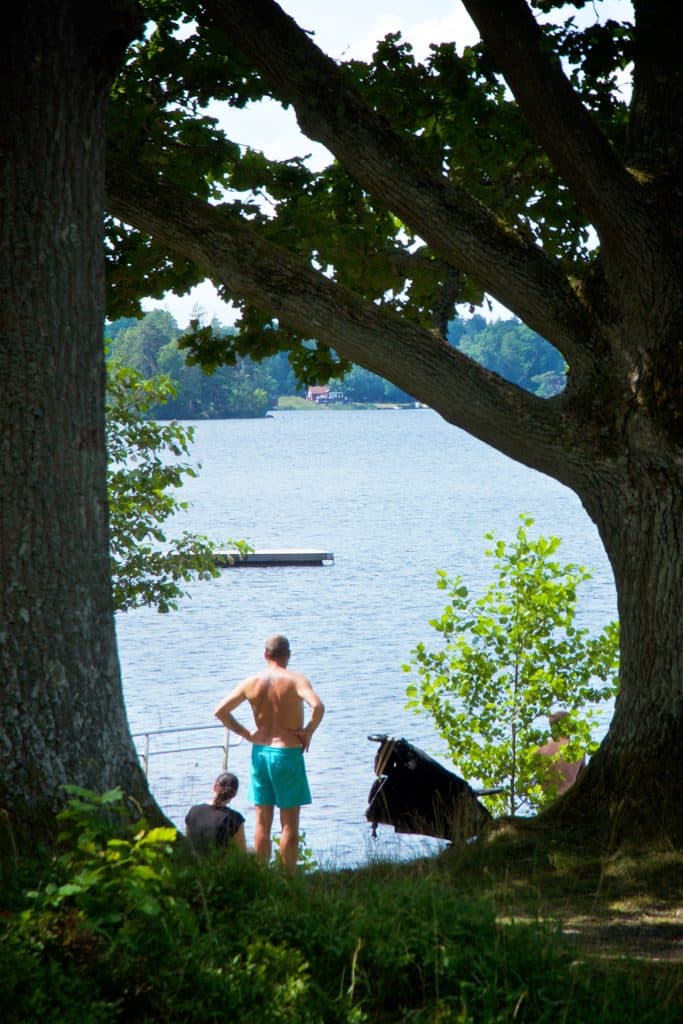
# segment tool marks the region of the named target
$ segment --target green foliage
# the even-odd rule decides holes
[[[494,900],[484,890],[494,865],[477,873],[472,858],[487,851],[468,850],[469,864],[450,866],[449,858],[412,865],[375,864],[365,870],[308,874],[292,879],[229,847],[199,860],[187,855],[174,829],[151,829],[131,815],[118,790],[99,796],[76,788],[62,820],[61,848],[49,865],[35,865],[35,879],[0,916],[0,1014],[5,1024],[39,1020],[47,1024],[95,1024],[118,1021],[206,1023],[235,1019],[245,1024],[357,1024],[376,1021],[549,1024],[562,1020],[586,1024],[675,1024],[680,1018],[681,980],[636,960],[627,962],[577,953],[555,924],[527,914],[498,919]],[[535,878],[521,878],[508,895],[535,888]],[[524,872],[533,875],[533,864],[524,859]]]
[[[101,795],[76,787],[66,787],[72,796],[68,806],[58,817],[63,830],[59,838],[60,849],[39,886],[26,893],[26,907],[17,913],[14,926],[3,934],[3,946],[8,957],[0,990],[4,1020],[85,1021],[117,1020],[126,990],[116,991],[122,976],[132,985],[144,986],[145,980],[136,963],[156,954],[164,958],[180,941],[191,942],[197,926],[185,903],[174,897],[171,850],[177,834],[174,828],[149,829],[144,821],[133,817],[119,789]]]
[[[210,372],[186,359],[183,349],[187,335],[177,343],[172,341],[159,353],[158,364],[160,371],[169,373],[177,383],[177,397],[168,403],[162,415],[182,419],[247,418],[263,418],[274,405],[277,386],[268,366],[262,366],[244,358],[238,358],[234,366],[219,366]]]
[[[169,868],[170,845],[176,841],[177,833],[174,828],[149,828],[143,820],[136,820],[118,788],[101,795],[80,787],[66,786],[71,798],[67,807],[57,816],[63,829],[57,840],[65,847],[55,860],[55,877],[64,881],[52,881],[30,894],[35,900],[33,913],[49,910],[59,911],[66,902],[87,918],[93,936],[105,933],[110,926],[128,927],[133,919],[131,909],[141,912],[142,920],[159,916],[165,903]]]
[[[404,403],[413,401],[410,395],[388,381],[358,366],[354,366],[342,379],[329,381],[331,386],[343,391],[346,396],[351,402],[364,403]]]
[[[301,831],[299,835],[299,839],[297,855],[297,870],[304,872],[311,872],[317,870],[318,866],[312,847],[308,844],[305,831]],[[281,838],[280,834],[276,834],[272,837],[275,848],[275,860],[278,865],[282,867],[282,860],[280,850],[280,844]]]
[[[118,331],[115,325],[108,325],[106,330],[107,340],[112,357],[122,365],[137,370],[141,376],[148,379],[154,377],[159,371],[159,354],[171,342],[176,341],[182,334],[173,316],[166,311],[154,310],[139,320],[123,319],[123,323],[129,325]]]
[[[137,372],[110,360],[108,364],[107,416],[108,485],[112,587],[115,609],[122,611],[143,605],[155,606],[162,613],[176,607],[178,600],[185,595],[182,584],[195,579],[206,580],[220,575],[213,558],[213,547],[206,537],[186,532],[168,543],[163,525],[169,518],[187,508],[187,503],[179,500],[172,490],[181,488],[184,478],[196,476],[197,470],[189,464],[178,460],[189,453],[194,431],[173,421],[163,424],[147,417],[150,410],[175,394],[168,378],[159,376],[147,381]],[[245,543],[229,540],[226,546],[246,549]]]
[[[480,284],[461,271],[456,276],[401,220],[351,178],[338,161],[314,172],[299,158],[277,162],[228,138],[208,111],[217,111],[219,102],[240,109],[272,96],[271,90],[225,36],[215,30],[194,4],[179,0],[143,0],[149,31],[132,45],[111,99],[109,158],[153,180],[162,177],[201,199],[220,200],[224,214],[258,229],[264,239],[289,250],[349,289],[418,323],[443,330],[458,304],[478,305],[484,297]],[[457,48],[455,42],[434,45],[424,62],[417,61],[410,44],[392,33],[379,42],[371,60],[343,62],[341,72],[370,106],[454,187],[465,189],[524,237],[564,263],[576,278],[589,274],[592,257],[588,225],[564,183],[530,131],[484,45]],[[566,70],[581,99],[619,153],[625,140],[626,102],[617,80],[631,58],[631,26],[611,21],[579,28],[570,16],[561,24],[543,23],[540,31]],[[170,288],[180,295],[200,280],[204,272],[157,242],[111,220],[108,245],[109,309],[113,315],[130,315],[142,293],[160,297]],[[208,333],[195,332],[189,344],[194,357],[207,367],[248,354],[260,359],[286,349],[302,380],[312,383],[343,372],[332,352],[273,321],[272,316],[231,290],[230,296],[240,310],[239,333],[222,346]]]
[[[449,599],[440,617],[429,622],[440,636],[435,650],[419,642],[404,670],[416,674],[407,688],[408,708],[431,716],[459,772],[468,780],[479,780],[485,787],[505,787],[505,795],[491,798],[493,810],[515,814],[521,809],[536,809],[548,798],[538,780],[539,762],[534,750],[547,738],[538,720],[559,706],[570,712],[572,725],[565,756],[569,762],[596,748],[591,732],[597,716],[595,706],[615,696],[618,661],[618,628],[615,622],[606,626],[596,638],[575,624],[578,585],[591,577],[583,567],[571,564],[561,566],[553,557],[562,542],[556,537],[531,539],[527,533],[534,520],[522,514],[515,542],[509,545],[487,533],[486,539],[496,543],[484,554],[493,559],[496,578],[479,598],[472,597],[460,576],[451,580],[443,570],[437,572],[437,586]]]
[[[173,386],[158,404],[151,406],[149,411],[157,419],[257,418],[263,416],[276,404],[278,396],[290,396],[300,391],[302,386],[286,353],[276,350],[258,363],[239,354],[242,343],[235,330],[215,322],[202,327],[199,320],[193,320],[184,335],[170,314],[157,311],[147,314],[140,320],[125,318],[106,325],[112,359],[148,377],[167,375]],[[339,384],[353,402],[410,402],[409,396],[387,381],[360,367],[352,366]],[[316,383],[319,375],[339,374],[340,363],[331,361],[324,374],[319,354],[315,360]],[[308,366],[293,359],[302,379],[308,375]]]
[[[561,354],[546,341],[515,318],[488,323],[480,316],[474,316],[469,321],[458,320],[449,324],[448,339],[462,352],[507,380],[544,398],[550,397],[561,392],[565,385],[565,365]]]
[[[173,386],[150,411],[156,419],[257,418],[263,417],[275,402],[275,397],[285,380],[292,388],[296,386],[291,368],[282,354],[272,357],[262,366],[240,356],[229,359],[228,348],[235,331],[214,322],[210,327],[200,328],[198,321],[193,321],[193,327],[184,334],[169,313],[158,310],[148,313],[140,320],[124,318],[106,326],[112,359],[135,370],[146,379],[162,374],[169,378]],[[187,354],[195,330],[203,337],[211,336],[221,356],[209,370],[193,363],[191,354]],[[231,365],[220,365],[223,360]]]
[[[197,319],[184,335],[170,314],[156,310],[139,320],[124,318],[106,326],[112,358],[150,378],[162,373],[170,378],[174,392],[149,410],[158,419],[187,419],[261,417],[275,405],[278,397],[292,395],[302,389],[294,369],[285,352],[276,352],[259,363],[240,355],[235,347],[243,345],[233,329],[215,322],[203,328]],[[448,325],[448,340],[461,351],[498,374],[541,397],[550,397],[561,392],[565,385],[565,368],[561,355],[542,338],[514,318],[489,324],[480,314],[467,319],[457,318]],[[411,396],[388,381],[354,364],[339,378],[339,366],[332,364],[327,369],[330,384],[338,386],[352,403],[401,403],[412,401]],[[308,375],[308,367],[297,365],[302,378]],[[316,375],[323,373],[317,356]]]

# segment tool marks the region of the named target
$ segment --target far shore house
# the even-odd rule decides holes
[[[308,401],[312,401],[318,404],[326,404],[329,402],[342,402],[346,401],[346,397],[343,391],[330,390],[329,385],[313,385],[308,387],[306,397]]]

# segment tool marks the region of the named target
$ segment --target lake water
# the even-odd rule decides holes
[[[435,584],[437,567],[462,576],[475,593],[491,580],[492,560],[484,557],[484,534],[491,530],[506,540],[514,537],[521,511],[533,515],[537,532],[561,536],[560,560],[583,563],[594,575],[582,592],[579,619],[596,631],[617,614],[612,573],[596,530],[572,491],[482,445],[426,409],[397,410],[278,412],[263,420],[198,422],[192,459],[203,464],[199,478],[187,482],[181,495],[191,509],[173,522],[173,530],[200,532],[222,544],[228,537],[245,539],[255,548],[315,548],[334,552],[334,564],[325,567],[227,569],[217,580],[191,585],[191,598],[167,616],[143,608],[118,617],[117,628],[126,702],[132,733],[213,725],[212,709],[236,683],[262,666],[263,640],[274,631],[287,634],[293,651],[291,667],[307,674],[326,704],[327,713],[306,758],[314,803],[302,810],[302,827],[318,861],[329,866],[351,866],[375,855],[404,857],[434,846],[436,841],[396,835],[384,826],[373,843],[364,816],[376,747],[366,739],[369,732],[403,736],[446,763],[443,746],[427,719],[404,709],[407,677],[401,670],[416,642],[436,636],[428,624],[445,603]],[[212,781],[221,769],[221,730],[152,738],[152,749],[171,751],[150,758],[150,785],[160,803],[180,828],[189,805],[210,798]],[[242,742],[229,749],[229,765],[243,785],[233,805],[245,815],[248,841],[253,839],[253,809],[247,802],[249,746]],[[213,749],[182,751],[185,746],[207,746]],[[246,706],[237,716],[249,720]]]

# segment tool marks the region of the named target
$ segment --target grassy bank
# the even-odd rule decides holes
[[[5,864],[0,939],[0,1011],[3,1021],[80,1022],[138,1021],[343,1022],[539,1022],[673,1024],[683,1016],[680,916],[683,857],[672,852],[602,861],[515,832],[411,864],[374,864],[359,870],[309,872],[292,880],[228,849],[197,863],[169,832],[119,828],[117,837],[81,809],[58,859]]]

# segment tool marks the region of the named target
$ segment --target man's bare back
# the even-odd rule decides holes
[[[300,673],[291,672],[276,662],[267,659],[268,668],[266,672],[245,679],[219,704],[214,713],[225,726],[253,744],[277,747],[301,747],[305,752],[309,749],[311,738],[324,713],[324,706],[306,677]],[[255,728],[251,731],[234,718],[231,712],[246,700],[251,706]],[[307,725],[303,725],[303,702],[311,708],[311,717]]]
[[[304,694],[311,689],[310,683],[304,675],[279,668],[270,668],[265,672],[246,680],[244,685],[246,698],[251,706],[255,727],[252,743],[276,747],[291,747],[302,746]]]

